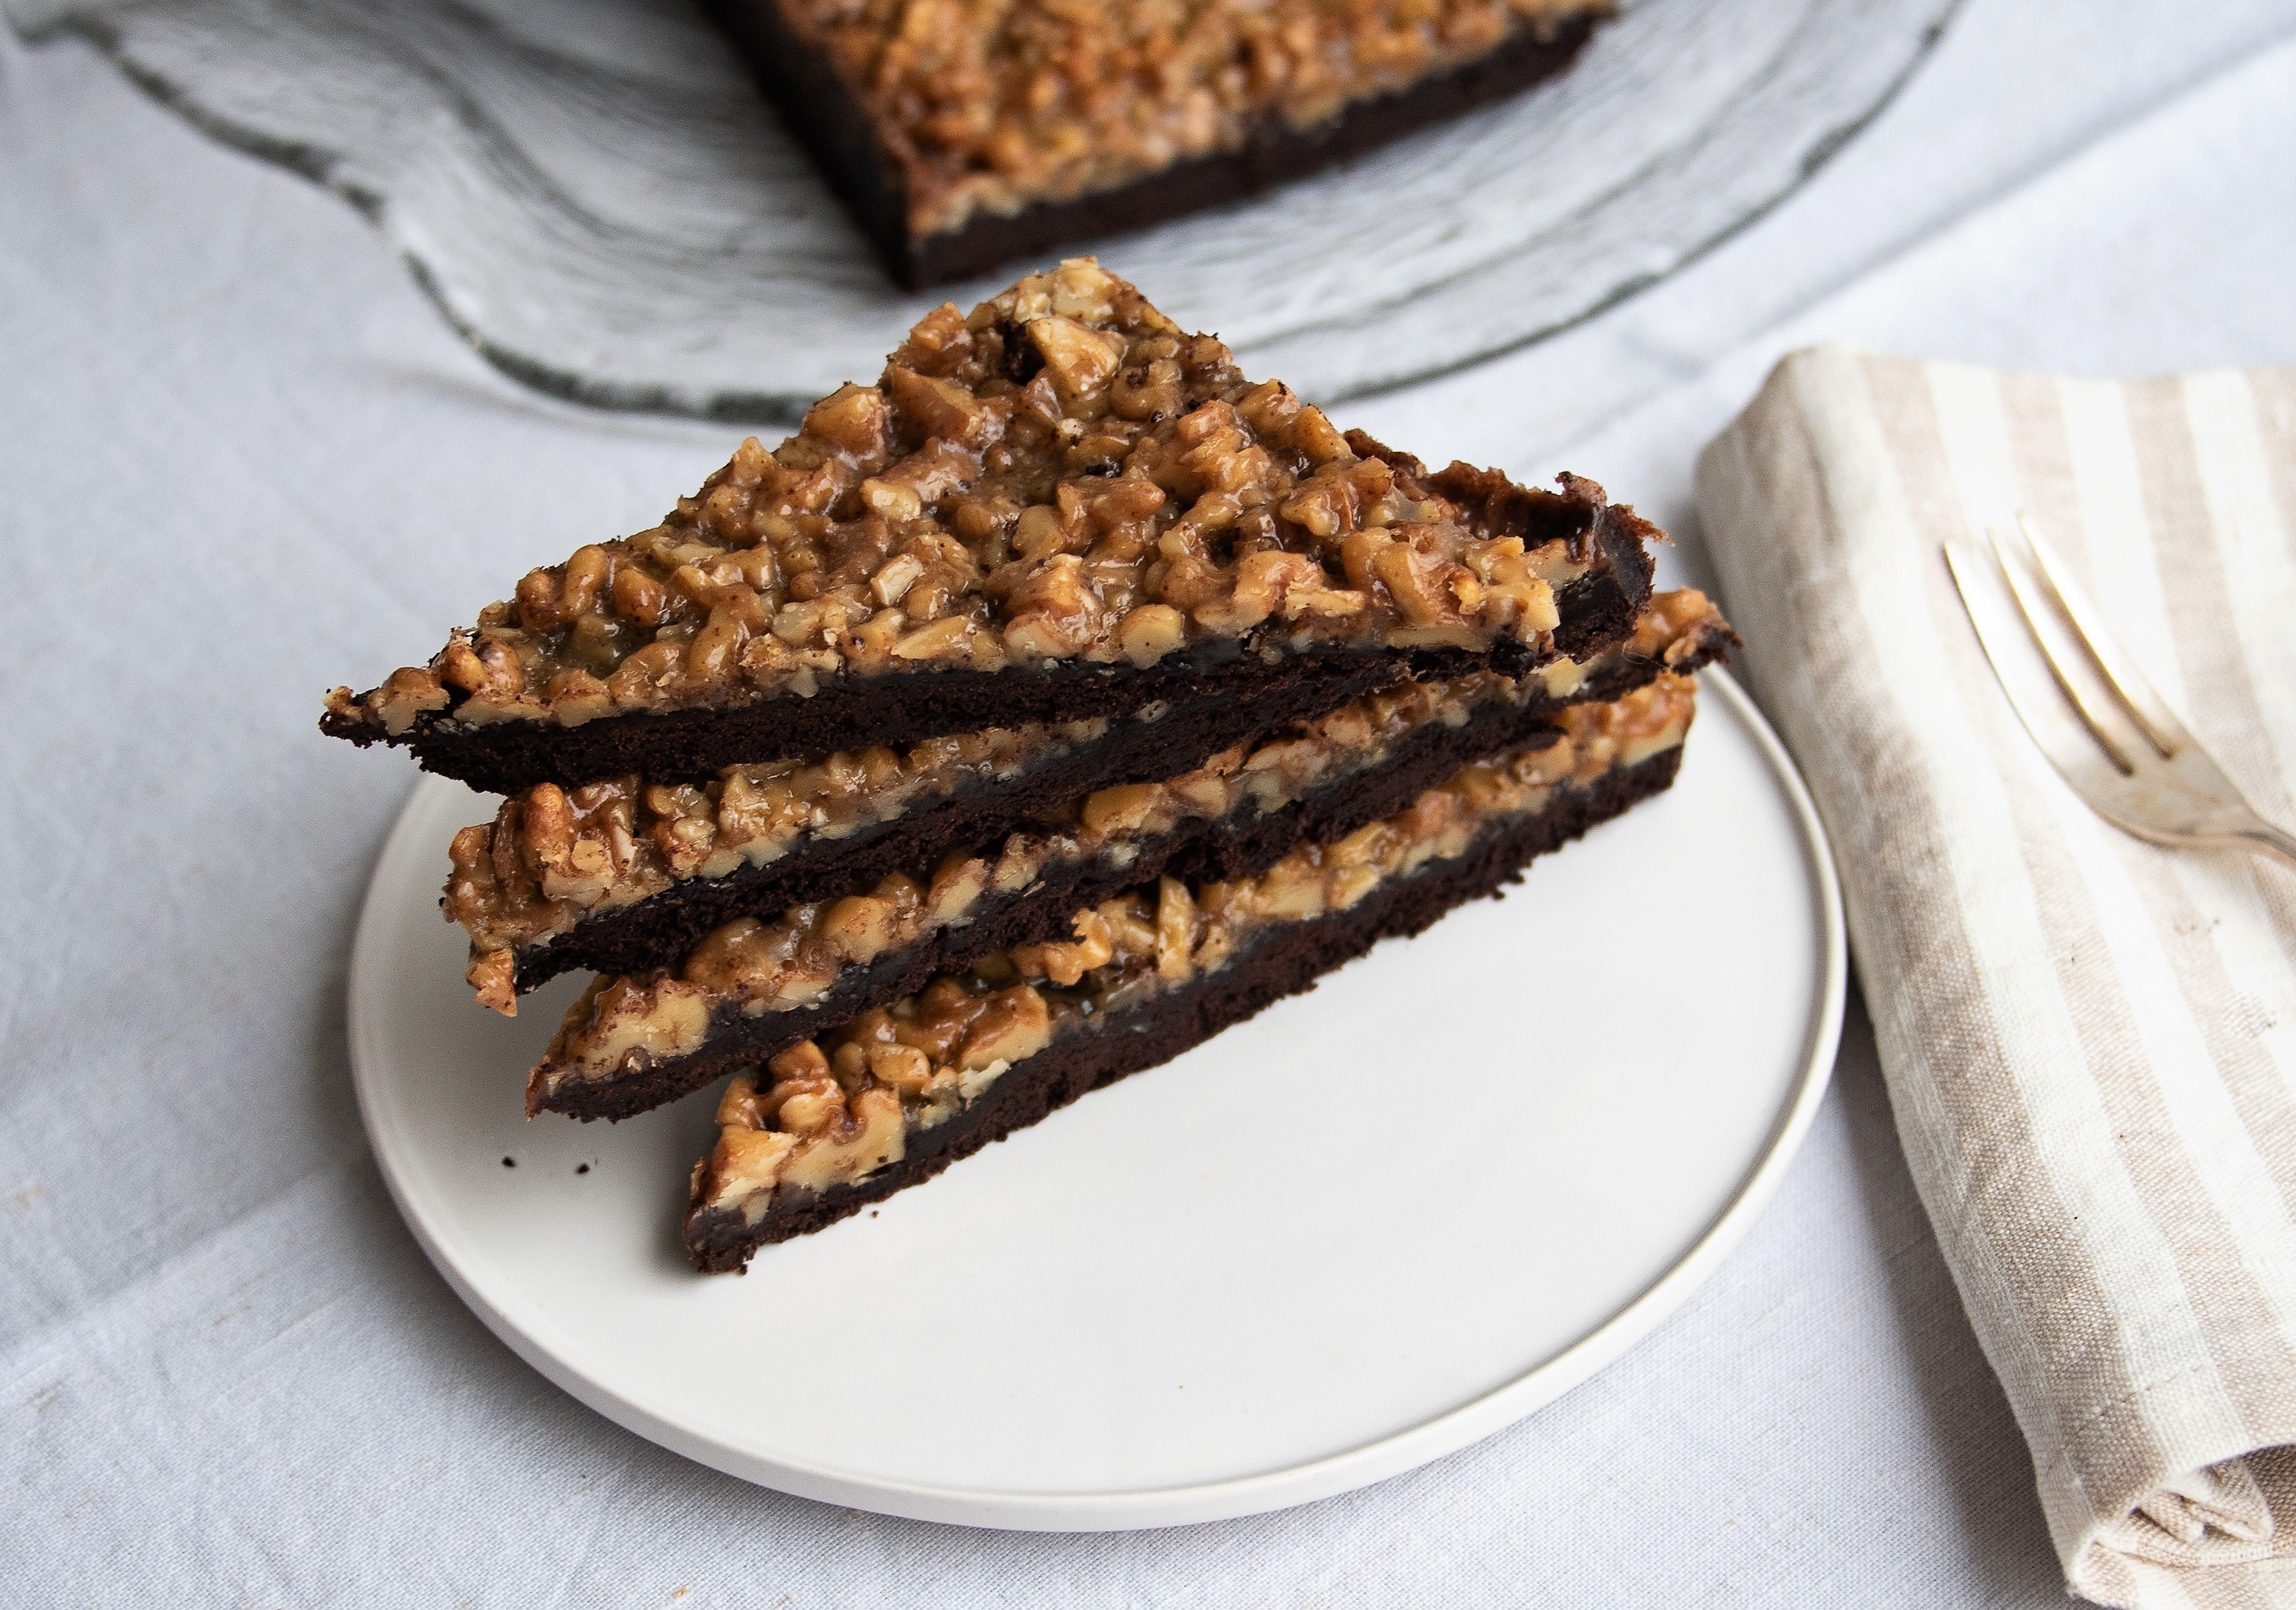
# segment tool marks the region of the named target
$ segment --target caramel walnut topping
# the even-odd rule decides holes
[[[1445,499],[1407,459],[1391,464],[1276,382],[1247,383],[1217,338],[1186,335],[1125,282],[1082,258],[1024,281],[966,317],[947,304],[918,323],[874,387],[846,386],[812,409],[800,432],[769,453],[754,437],[660,525],[530,573],[423,668],[403,668],[367,695],[330,694],[329,714],[402,735],[422,716],[472,725],[519,718],[576,726],[608,715],[812,695],[824,678],[1085,662],[1145,666],[1203,641],[1247,639],[1266,653],[1326,645],[1486,649],[1504,637],[1545,648],[1558,620],[1555,591],[1587,572],[1591,482],[1543,494],[1576,532],[1529,548]]]
[[[1184,0],[1179,3],[1082,5],[1055,0],[782,0],[783,15],[807,43],[826,53],[903,175],[911,231],[922,234],[956,228],[976,214],[1010,215],[1033,200],[1062,200],[1115,185],[1187,159],[1235,149],[1271,120],[1304,131],[1335,117],[1351,102],[1406,88],[1424,77],[1486,54],[1516,33],[1609,8],[1583,0]]]
[[[512,952],[563,935],[586,918],[618,910],[692,878],[717,878],[779,860],[808,836],[833,839],[896,818],[921,799],[971,783],[1004,781],[1103,734],[1105,722],[982,732],[824,757],[729,768],[702,784],[661,784],[630,776],[567,789],[543,783],[507,800],[492,823],[464,828],[454,839],[443,910],[472,936],[469,979],[484,1004],[514,1016]],[[1460,726],[1487,701],[1518,701],[1536,690],[1561,696],[1628,657],[1677,665],[1727,628],[1702,593],[1689,590],[1652,598],[1628,642],[1589,661],[1555,660],[1536,685],[1485,674],[1392,689],[1250,749],[1230,749],[1193,772],[1160,783],[1120,785],[1095,792],[1028,841],[1036,862],[1121,851],[1123,845],[1168,832],[1183,819],[1221,817],[1246,802],[1273,813],[1352,771],[1380,763],[1401,739],[1431,722]],[[912,938],[942,921],[965,920],[971,906],[935,919],[930,902],[910,901]],[[931,869],[918,869],[899,887],[923,889],[934,881]],[[778,938],[754,942],[775,951]]]
[[[1557,788],[1586,784],[1682,741],[1693,714],[1694,684],[1671,674],[1618,702],[1567,711],[1564,742],[1469,766],[1400,812],[1328,846],[1301,845],[1259,877],[1192,887],[1169,878],[1075,913],[1069,940],[1020,947],[772,1058],[764,1086],[745,1076],[732,1081],[718,1107],[719,1140],[693,1176],[695,1207],[740,1213],[755,1224],[780,1189],[813,1191],[860,1180],[904,1156],[906,1134],[947,1122],[1013,1066],[1103,1016],[1220,968],[1267,929],[1349,909],[1386,882],[1464,854],[1496,822],[1543,810]]]

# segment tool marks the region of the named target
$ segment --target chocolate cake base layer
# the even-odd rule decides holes
[[[1240,149],[1186,159],[1115,188],[1066,200],[1039,201],[1008,216],[978,216],[954,230],[915,235],[910,231],[906,184],[863,107],[822,57],[788,28],[775,0],[706,0],[706,7],[740,49],[759,82],[877,249],[892,278],[913,290],[951,281],[1069,242],[1134,230],[1288,183],[1519,92],[1568,68],[1584,46],[1598,19],[1584,14],[1543,30],[1524,28],[1483,56],[1398,91],[1353,102],[1332,120],[1302,130],[1271,114],[1257,123]]]
[[[889,872],[932,867],[947,852],[985,846],[1095,789],[1129,782],[1160,781],[1193,770],[1226,748],[1260,742],[1288,723],[1267,723],[1260,707],[1224,698],[1178,707],[1153,723],[1130,722],[1017,780],[981,781],[914,805],[900,816],[841,838],[812,840],[770,863],[742,868],[722,878],[684,879],[643,900],[588,918],[562,935],[516,952],[514,986],[521,994],[566,970],[635,974],[676,965],[709,932],[738,917],[770,918],[793,907],[866,889]],[[1338,832],[1398,809],[1436,780],[1413,756],[1435,752],[1451,769],[1523,746],[1567,704],[1613,701],[1648,682],[1662,668],[1653,660],[1627,660],[1590,678],[1567,699],[1535,695],[1520,705],[1480,709],[1463,728],[1411,735],[1373,779],[1356,773],[1344,785],[1368,785],[1365,798],[1387,801]],[[1259,817],[1249,830],[1259,840],[1288,831],[1275,854],[1302,837],[1295,810]],[[1669,669],[1687,673],[1710,663],[1720,647],[1718,641]],[[1215,876],[1240,876],[1232,861],[1219,860]],[[1196,823],[1217,841],[1228,830],[1220,824]]]
[[[1377,890],[1348,911],[1273,929],[1261,941],[1210,975],[1134,1009],[1111,1012],[1089,1029],[1071,1030],[1000,1078],[986,1096],[939,1127],[909,1133],[904,1158],[865,1181],[816,1193],[778,1192],[757,1224],[726,1210],[692,1209],[684,1226],[689,1256],[704,1273],[739,1271],[758,1247],[815,1231],[931,1177],[966,1156],[1128,1075],[1160,1064],[1283,998],[1312,988],[1318,978],[1372,948],[1381,938],[1418,934],[1458,904],[1493,892],[1519,877],[1526,863],[1671,785],[1682,751],[1678,746],[1631,768],[1615,772],[1587,789],[1559,794],[1546,810],[1509,828],[1495,830],[1467,854]]]
[[[810,699],[783,694],[742,706],[614,714],[571,728],[537,719],[512,719],[464,727],[447,710],[424,713],[396,736],[373,720],[327,714],[321,731],[362,746],[381,742],[410,748],[423,768],[504,795],[546,781],[564,787],[639,772],[659,780],[706,777],[729,765],[1027,724],[1130,716],[1154,704],[1190,704],[1215,699],[1261,703],[1266,723],[1316,718],[1370,690],[1409,678],[1439,680],[1481,669],[1520,677],[1557,656],[1587,658],[1624,638],[1650,594],[1652,561],[1644,543],[1656,531],[1625,505],[1578,505],[1574,528],[1531,531],[1526,537],[1590,536],[1596,568],[1561,592],[1552,654],[1508,639],[1480,653],[1461,650],[1283,651],[1271,642],[1226,640],[1145,668],[1070,662],[1050,670],[931,671],[829,679]],[[1455,466],[1430,481],[1459,503],[1472,494],[1498,532],[1520,535],[1507,520],[1553,526],[1561,500],[1511,505],[1505,479]],[[1398,470],[1421,468],[1406,454],[1393,455]]]

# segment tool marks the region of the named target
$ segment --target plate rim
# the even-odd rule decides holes
[[[1189,1524],[1257,1515],[1348,1492],[1431,1462],[1503,1430],[1558,1399],[1628,1352],[1676,1311],[1734,1250],[1775,1195],[1815,1119],[1835,1061],[1845,1010],[1848,946],[1840,883],[1826,833],[1798,768],[1753,699],[1719,666],[1699,676],[1745,726],[1786,799],[1816,889],[1821,979],[1819,999],[1788,1100],[1735,1190],[1702,1234],[1621,1307],[1551,1357],[1465,1402],[1357,1446],[1270,1471],[1165,1487],[1072,1493],[983,1490],[852,1474],[816,1461],[767,1456],[658,1412],[615,1390],[582,1366],[582,1346],[547,1317],[488,1294],[465,1265],[488,1263],[471,1248],[457,1254],[409,1177],[381,1107],[376,961],[400,864],[414,854],[412,809],[430,780],[420,781],[401,806],[366,885],[351,951],[347,1025],[353,1086],[368,1145],[399,1215],[447,1285],[514,1354],[581,1404],[636,1435],[727,1475],[795,1496],[915,1520],[1004,1530],[1086,1532]]]

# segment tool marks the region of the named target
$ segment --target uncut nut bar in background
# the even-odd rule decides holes
[[[1570,66],[1610,0],[1433,0],[1407,7],[1385,0],[1191,0],[1182,4],[1078,6],[1038,0],[709,0],[712,12],[898,282],[916,290],[1067,244],[1144,225],[1290,181],[1517,92]]]

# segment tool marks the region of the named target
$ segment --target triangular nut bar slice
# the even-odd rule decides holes
[[[1359,696],[1366,682],[1488,669],[1512,676],[1624,637],[1649,591],[1651,527],[1576,477],[1546,493],[1457,463],[1441,473],[1332,422],[1277,381],[1248,382],[1217,337],[1185,334],[1122,280],[1083,258],[1025,280],[964,316],[947,304],[917,323],[873,387],[846,386],[814,407],[800,433],[769,454],[754,438],[661,525],[533,571],[424,666],[402,668],[366,694],[331,693],[322,727],[334,736],[409,746],[426,768],[501,791],[630,773],[701,775],[732,764],[1029,723],[1117,716],[1191,697],[1280,698],[1296,720]]]

